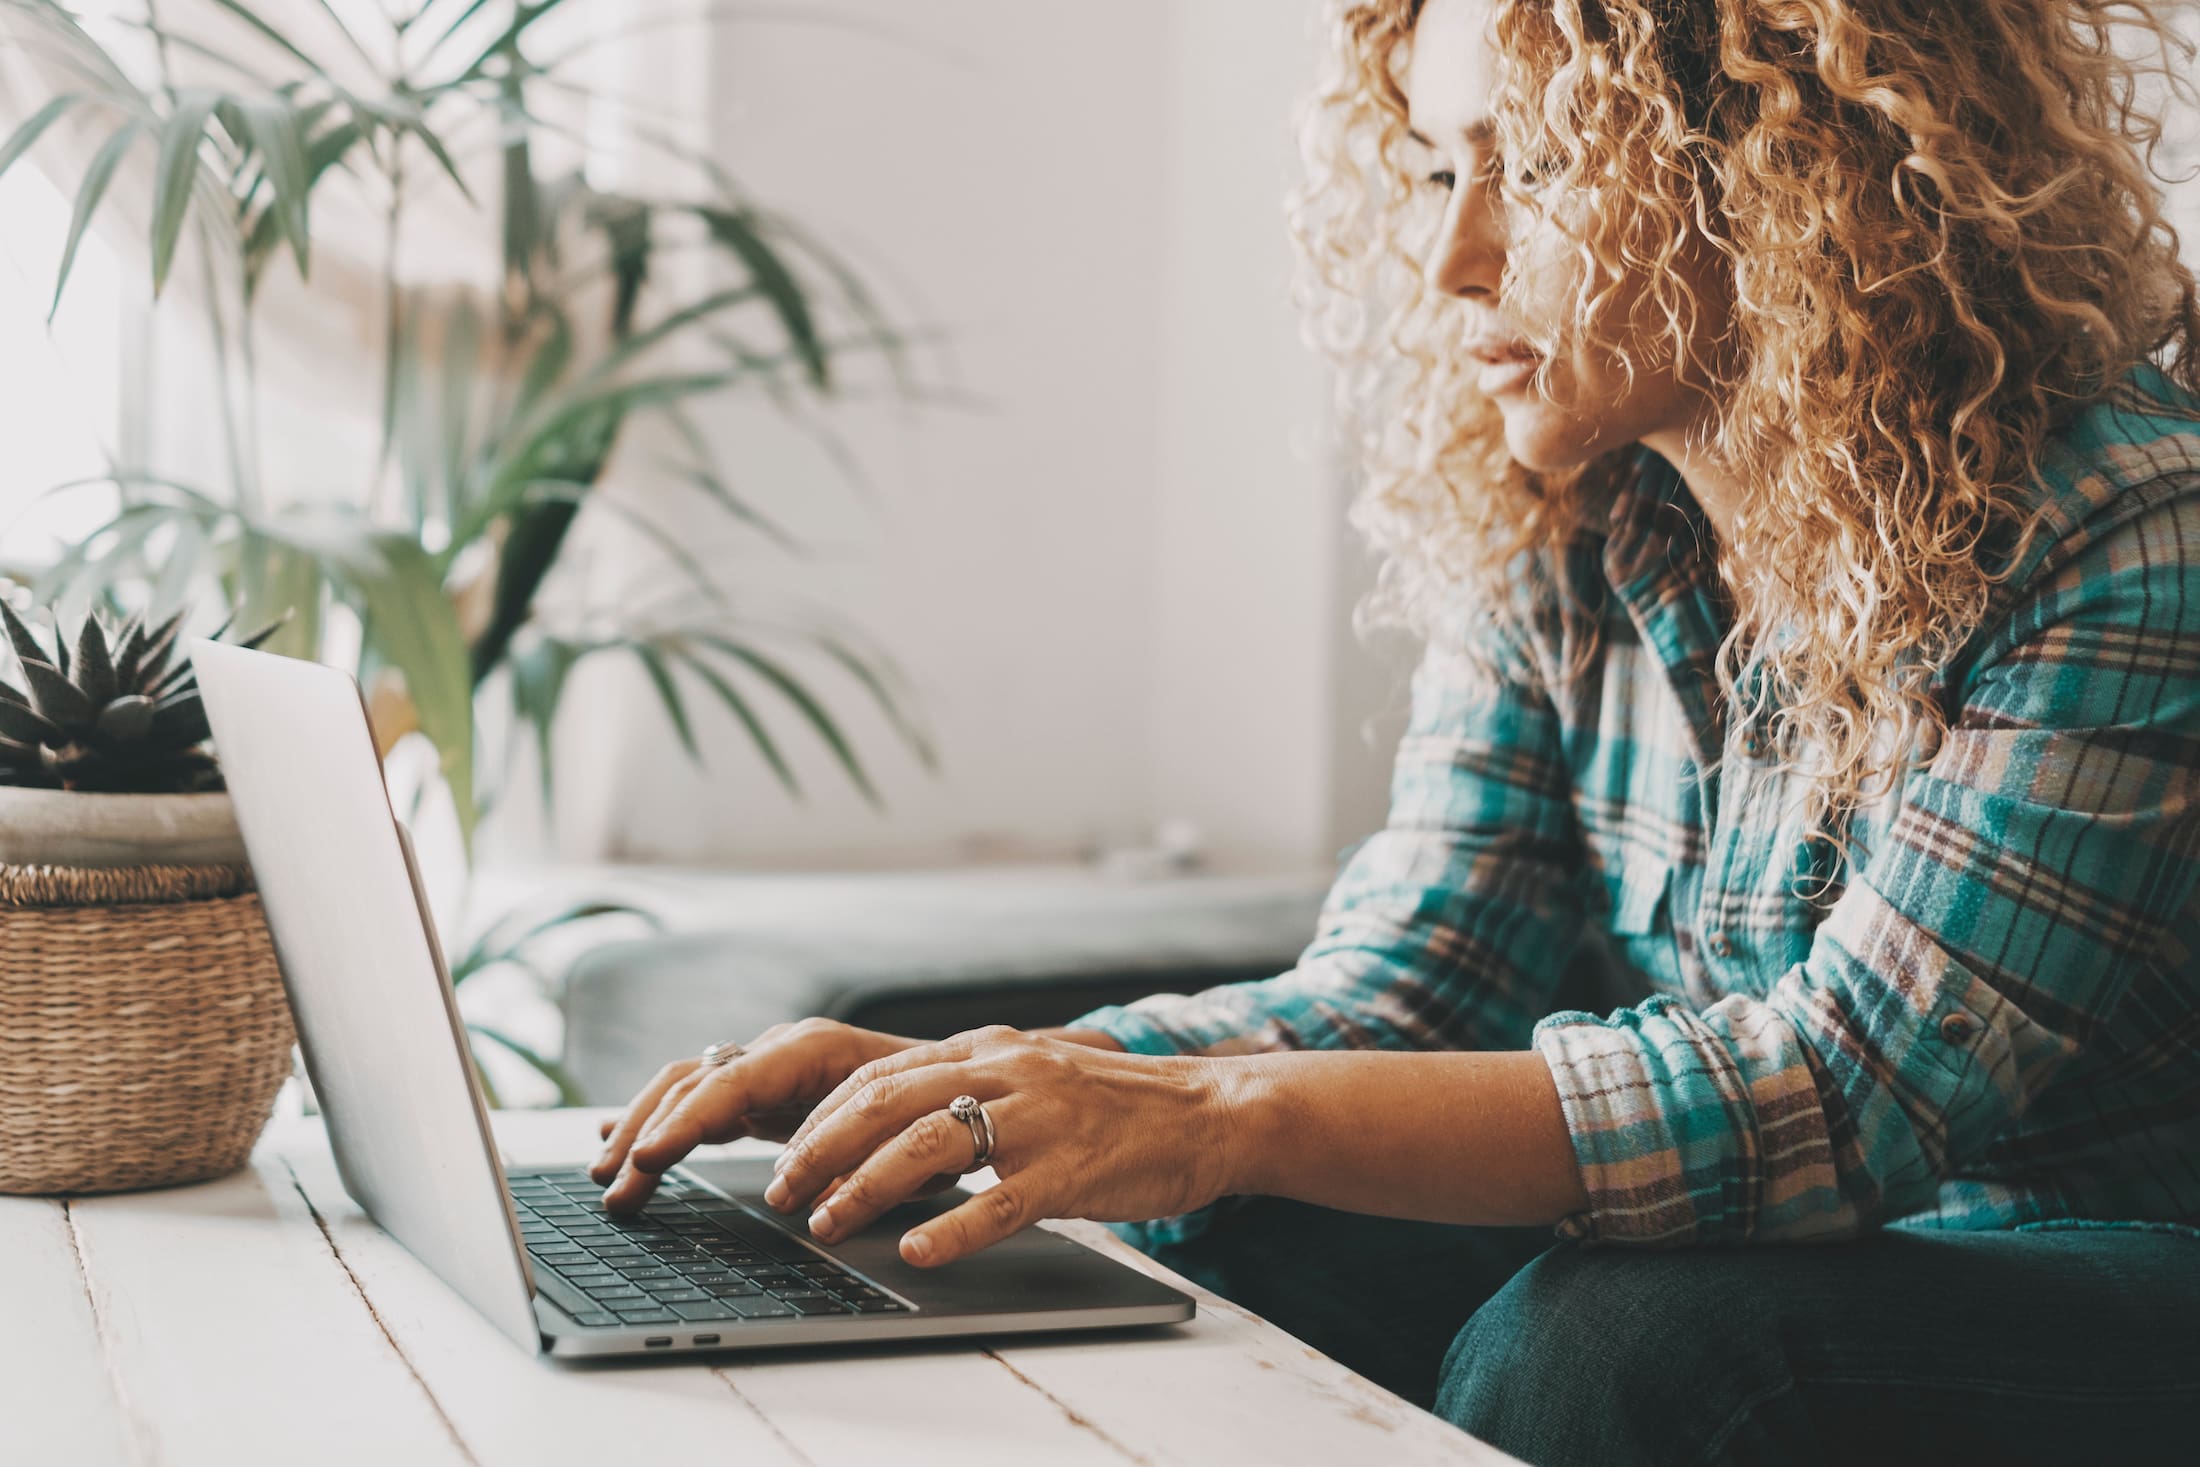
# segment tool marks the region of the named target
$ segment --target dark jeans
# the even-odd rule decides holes
[[[1533,1465],[1936,1460],[1940,1462],[2200,1462],[2200,1240],[2183,1233],[2089,1228],[2027,1232],[1885,1233],[1847,1243],[1663,1251],[1554,1244],[1548,1229],[1477,1229],[1376,1219],[1264,1199],[1226,1213],[1204,1237],[1151,1250],[1160,1261],[1264,1316],[1327,1354]]]

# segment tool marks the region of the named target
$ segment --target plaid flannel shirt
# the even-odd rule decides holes
[[[1097,1011],[1079,1021],[1145,1053],[1334,1049],[1538,1049],[1555,1078],[1590,1207],[1560,1223],[1559,1236],[1657,1245],[1836,1238],[1890,1223],[1913,1227],[2180,1226],[2200,1219],[2200,405],[2152,368],[2139,368],[2053,440],[2035,478],[2047,514],[1998,590],[1979,631],[1935,680],[1951,726],[1937,753],[1888,797],[1854,815],[1846,863],[1804,840],[1790,785],[1765,755],[1762,727],[1730,727],[1710,670],[1726,623],[1697,510],[1676,473],[1647,452],[1604,527],[1569,550],[1571,585],[1606,586],[1599,650],[1585,675],[1563,680],[1555,622],[1487,642],[1508,674],[1493,681],[1434,638],[1417,671],[1385,828],[1349,852],[1310,947],[1284,975]],[[1610,1015],[1558,1010],[1560,975],[1591,932],[1620,988]],[[1163,1238],[1197,1230],[1202,1214],[1159,1224]]]

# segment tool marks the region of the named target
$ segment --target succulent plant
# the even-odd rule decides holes
[[[0,786],[23,786],[103,792],[190,793],[224,788],[215,756],[203,746],[211,734],[189,659],[176,657],[182,613],[154,625],[135,617],[113,630],[95,613],[87,615],[74,639],[74,653],[56,620],[53,652],[49,654],[30,627],[0,599],[0,619],[17,658],[21,688],[0,680]],[[255,646],[275,630],[271,626],[242,643]]]

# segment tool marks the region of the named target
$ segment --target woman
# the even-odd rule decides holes
[[[1314,321],[1348,365],[1370,472],[1355,518],[1388,553],[1377,609],[1427,636],[1386,828],[1355,851],[1297,968],[1276,978],[1098,1011],[1061,1032],[981,1031],[931,1045],[814,1021],[769,1032],[726,1063],[669,1065],[611,1132],[596,1174],[620,1209],[698,1142],[792,1134],[769,1199],[836,1239],[971,1163],[983,1133],[945,1108],[975,1096],[993,1126],[1001,1185],[901,1238],[909,1262],[942,1266],[1043,1216],[1160,1220],[1138,1235],[1162,1256],[1529,1461],[1684,1461],[1940,1450],[1983,1461],[2189,1453],[2200,1380],[2200,589],[2200,310],[2144,158],[2157,126],[2133,99],[2148,41],[2171,78],[2191,64],[2144,6],[2119,28],[2099,0],[1366,0],[1337,9],[1337,63],[1311,114],[1312,181],[1295,219],[1319,284]]]

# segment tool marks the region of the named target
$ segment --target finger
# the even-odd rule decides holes
[[[779,1036],[708,1072],[701,1083],[677,1097],[645,1126],[634,1149],[634,1165],[643,1170],[662,1172],[697,1146],[747,1135],[747,1119],[752,1112],[776,1110],[815,1095],[856,1065],[857,1033],[839,1024],[794,1025]]]
[[[974,1141],[967,1127],[945,1111],[932,1111],[894,1135],[836,1185],[826,1189],[823,1198],[808,1220],[812,1235],[829,1243],[851,1234],[910,1197],[942,1172],[967,1170],[973,1159]]]
[[[634,1139],[665,1093],[692,1073],[698,1063],[693,1060],[681,1060],[665,1065],[632,1101],[607,1138],[607,1144],[590,1170],[591,1178],[600,1184],[609,1181],[623,1163]]]
[[[657,1180],[668,1165],[645,1165],[637,1142],[626,1154],[615,1176],[605,1189],[603,1204],[610,1211],[631,1211],[639,1209],[656,1188]],[[640,1127],[643,1137],[688,1095],[716,1072],[698,1068],[678,1081],[664,1093],[650,1117]]]
[[[965,1257],[1061,1210],[1055,1198],[1061,1184],[1052,1173],[1024,1171],[948,1211],[907,1231],[899,1243],[902,1259],[919,1267],[934,1267]]]
[[[967,1092],[988,1100],[1002,1093],[997,1082],[986,1080],[971,1064],[940,1064],[880,1075],[856,1091],[832,1115],[780,1153],[777,1174],[764,1193],[767,1203],[784,1211],[814,1204],[826,1182],[855,1168],[896,1135],[936,1111],[969,1136],[968,1127],[944,1114],[947,1104]]]
[[[819,1101],[802,1127],[790,1138],[790,1146],[803,1142],[809,1133],[839,1110],[854,1094],[873,1081],[925,1066],[965,1059],[974,1054],[981,1043],[1018,1032],[999,1025],[964,1032],[941,1041],[918,1045],[872,1060],[851,1073]]]
[[[607,1141],[616,1125],[615,1120],[607,1119],[599,1124],[599,1139]]]

